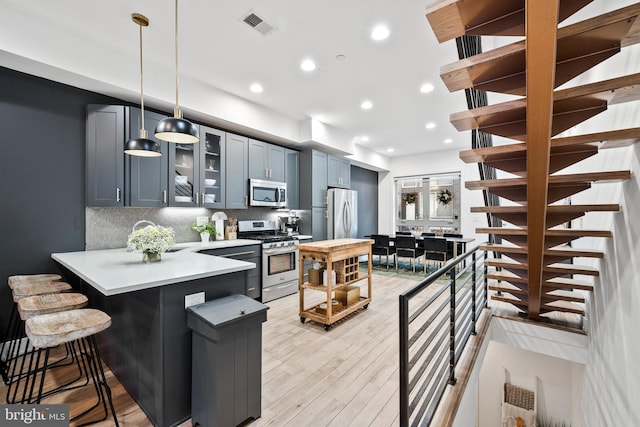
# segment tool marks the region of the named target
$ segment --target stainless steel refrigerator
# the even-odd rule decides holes
[[[357,191],[342,189],[328,189],[328,212],[327,235],[328,239],[349,238],[357,238]]]

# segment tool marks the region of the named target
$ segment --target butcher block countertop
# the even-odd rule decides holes
[[[359,247],[366,244],[371,245],[375,242],[371,239],[341,238],[343,239],[336,239],[312,242],[308,243],[300,243],[297,248],[301,251],[308,251],[329,253],[332,252],[346,250]]]

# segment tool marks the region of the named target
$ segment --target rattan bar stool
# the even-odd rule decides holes
[[[27,297],[18,300],[16,304],[22,323],[30,318],[41,315],[86,307],[88,301],[87,297],[80,293],[57,293],[55,294],[46,294]],[[33,348],[27,343],[25,350],[21,352],[21,355],[13,358],[10,368],[7,374],[9,379],[6,399],[7,403],[25,403],[29,384],[25,381],[30,377],[29,373],[33,366]],[[66,345],[66,355],[49,366],[66,366],[78,361],[70,346]],[[82,378],[83,374],[83,367],[78,362],[78,376],[68,381],[58,388],[62,389]],[[69,363],[61,363],[68,359]],[[13,337],[17,340],[21,337]],[[22,393],[19,398],[20,389]]]
[[[35,397],[27,400],[40,405],[43,395],[46,374],[49,368],[48,363],[51,348],[68,343],[72,345],[86,364],[96,391],[97,401],[92,407],[72,417],[71,421],[76,420],[90,412],[102,403],[104,414],[102,419],[80,424],[85,425],[106,420],[109,412],[107,405],[108,401],[115,426],[119,426],[112,399],[111,390],[106,380],[95,337],[96,334],[110,327],[112,318],[100,310],[84,308],[36,316],[26,320],[25,329],[31,343],[36,350],[36,364],[37,368],[32,371],[34,378],[40,374],[39,386]],[[43,365],[39,364],[43,352]]]
[[[5,356],[0,361],[0,373],[6,385],[10,380],[9,373],[11,369],[12,360],[21,353],[21,340],[23,323],[20,318],[17,311],[17,301],[24,298],[37,295],[51,294],[65,292],[69,292],[73,289],[67,282],[49,281],[42,279],[36,279],[31,281],[25,280],[17,281],[13,281],[11,285],[13,299],[14,303],[7,327],[0,348],[0,355]]]

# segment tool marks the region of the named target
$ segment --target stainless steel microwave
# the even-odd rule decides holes
[[[279,182],[255,179],[249,179],[249,194],[250,206],[264,206],[278,208],[287,206],[287,185],[283,182]]]

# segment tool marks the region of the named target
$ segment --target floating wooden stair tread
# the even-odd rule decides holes
[[[599,272],[598,269],[588,266],[580,266],[573,264],[566,264],[557,263],[549,265],[543,267],[543,272],[567,274],[576,274],[592,276],[598,276]],[[529,266],[525,263],[521,263],[509,261],[502,259],[485,259],[485,265],[511,270],[527,271]]]
[[[610,148],[626,147],[634,144],[640,141],[640,127],[624,129],[551,139],[551,155],[560,147],[579,146],[581,151],[587,145],[595,146],[601,149]],[[514,143],[461,151],[459,156],[465,163],[477,163],[491,161],[500,161],[509,160],[526,159],[526,143]]]
[[[598,147],[602,149],[609,148],[627,147],[640,141],[640,128],[629,128],[627,129],[615,130],[568,137],[558,138],[551,139],[551,147],[556,147],[566,145],[574,145],[588,143],[598,143]]]
[[[620,205],[618,204],[590,204],[586,205],[551,205],[547,207],[547,212],[556,213],[566,213],[598,211],[619,211]],[[520,205],[516,206],[487,206],[471,207],[471,213],[485,213],[487,212],[496,214],[499,213],[527,213],[527,205]]]
[[[542,287],[544,292],[549,292],[560,289],[569,289],[589,291],[593,291],[593,285],[589,282],[585,280],[573,279],[562,277],[556,277],[544,280]],[[517,287],[517,284],[524,285],[528,284],[528,278],[518,276],[504,270],[502,271],[492,271],[487,274],[487,279],[510,283]]]
[[[634,101],[640,99],[640,73],[630,75],[554,92],[552,136],[556,135],[606,110],[607,105]],[[526,140],[526,112],[527,102],[526,98],[522,98],[462,112],[455,113],[450,116],[451,123],[460,131],[479,129],[484,132],[522,141]]]
[[[559,247],[557,248],[549,248],[544,251],[544,255],[557,256],[578,257],[599,258],[603,258],[604,256],[603,252],[591,249],[587,249],[567,247]],[[496,244],[482,244],[479,249],[489,252],[494,252],[508,254],[527,254],[527,248],[525,247]]]
[[[568,229],[552,229],[547,231],[546,229],[545,236],[564,236],[576,238],[583,237],[612,237],[611,231],[605,230]],[[483,227],[475,229],[477,233],[483,233],[501,235],[514,235],[527,236],[527,228],[516,228],[494,227]]]
[[[620,171],[594,172],[590,173],[572,174],[553,175],[549,177],[549,186],[571,184],[585,184],[595,182],[612,182],[626,180],[630,179],[632,173],[628,170],[622,170]],[[527,185],[527,177],[518,177],[516,178],[510,178],[489,180],[469,181],[465,182],[465,187],[470,190],[485,189],[490,190],[494,188],[517,187],[522,187]]]
[[[628,46],[639,41],[637,35],[640,24],[640,4],[635,4],[615,11],[558,29],[555,80],[554,87],[558,87],[620,51],[621,46]],[[526,45],[524,39],[441,67],[441,77],[450,92],[468,88],[524,96],[526,95]]]
[[[561,277],[555,277],[557,278],[548,279],[544,281],[542,285],[544,290],[548,291],[552,289],[573,289],[578,290],[593,291],[593,286],[590,282],[583,280],[573,279]]]
[[[437,38],[440,43],[465,35],[523,36],[525,32],[525,2],[509,0],[446,0],[437,2],[427,7],[426,16]],[[561,0],[559,10],[559,21],[565,20],[593,0]]]
[[[492,295],[491,298],[492,300],[509,303],[512,304],[526,312],[528,305],[526,302],[513,297],[502,296],[498,295]]]

